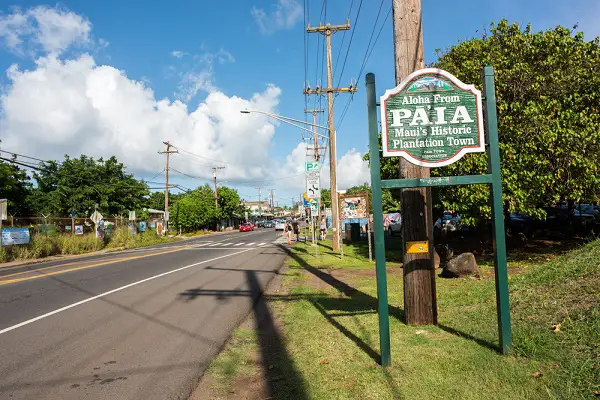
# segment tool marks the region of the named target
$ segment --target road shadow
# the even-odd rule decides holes
[[[310,299],[311,302],[327,321],[353,342],[372,359],[379,364],[381,364],[381,358],[380,353],[373,348],[373,344],[367,342],[355,334],[334,318],[340,316],[348,316],[372,313],[377,313],[378,307],[378,302],[376,298],[357,289],[336,278],[327,272],[312,266],[288,248],[283,248],[291,258],[295,260],[302,268],[335,289],[344,296],[343,298],[321,297]],[[389,315],[403,322],[405,319],[404,310],[395,306],[389,305]]]
[[[214,296],[218,299],[242,296],[251,298],[253,305],[252,309],[254,314],[255,327],[260,352],[262,369],[268,388],[267,396],[271,399],[309,399],[306,390],[306,384],[301,374],[296,368],[288,351],[284,340],[272,314],[265,297],[258,276],[260,274],[275,274],[279,271],[273,271],[208,267],[215,270],[226,270],[245,274],[248,289],[232,290],[210,290],[199,288],[186,290],[179,295],[187,301],[192,301],[201,296]],[[291,301],[297,300],[301,297],[283,298],[282,300]]]
[[[369,345],[333,318],[340,316],[331,312],[339,309],[345,313],[340,315],[358,315],[368,313],[377,313],[378,305],[378,299],[355,288],[336,278],[326,271],[312,266],[288,248],[284,248],[288,255],[293,259],[305,270],[337,290],[347,298],[341,299],[331,298],[326,296],[310,300],[313,304],[324,317],[343,334],[357,345],[362,350],[377,362],[380,363],[380,354]],[[474,341],[480,345],[501,353],[499,345],[449,326],[437,323],[437,326],[446,332],[465,339]],[[390,316],[405,324],[406,322],[405,313],[403,309],[392,305],[388,305]]]

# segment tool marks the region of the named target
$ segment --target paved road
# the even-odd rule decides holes
[[[231,332],[249,312],[255,299],[281,266],[285,256],[280,237],[273,229],[218,235],[148,248],[113,253],[60,262],[42,263],[28,266],[0,268],[0,399],[170,399],[187,398],[202,374]]]

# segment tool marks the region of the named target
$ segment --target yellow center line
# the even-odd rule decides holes
[[[1,280],[6,277],[0,277],[0,286],[8,284],[13,283],[36,279],[44,277],[56,275],[74,271],[86,269],[100,266],[107,265],[130,260],[145,258],[180,251],[185,250],[185,248],[177,248],[179,249],[174,249],[157,253],[121,258],[88,265],[47,273],[41,273],[37,275],[26,277],[19,278],[8,280]],[[29,273],[35,273],[41,269],[37,270],[27,271]]]
[[[190,249],[195,244],[189,243],[191,244],[184,244],[174,249],[145,255],[119,258],[92,264],[58,271],[49,273],[39,273],[44,270],[59,268],[71,265],[84,263],[87,261],[77,261],[51,266],[33,269],[16,273],[0,276],[0,286],[13,283],[35,279],[43,277],[55,275],[100,266],[107,265],[130,260],[150,257],[173,252]],[[5,279],[11,277],[28,274],[34,274],[38,272],[38,275],[12,279]],[[230,240],[238,238],[234,236],[213,242],[218,243]],[[27,267],[27,265],[23,265],[22,267]],[[20,268],[17,266],[13,268]],[[149,248],[148,251],[152,251]]]

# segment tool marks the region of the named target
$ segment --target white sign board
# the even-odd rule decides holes
[[[135,221],[136,217],[136,212],[134,211],[129,211],[129,220],[131,221]]]
[[[307,196],[312,199],[320,198],[320,176],[318,172],[306,172],[306,190]]]
[[[23,244],[28,244],[30,240],[30,233],[28,228],[4,228],[1,233],[2,239],[2,246],[16,245]]]

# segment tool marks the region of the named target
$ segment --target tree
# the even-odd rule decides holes
[[[33,174],[38,186],[33,190],[30,202],[35,212],[67,217],[73,209],[78,215],[87,215],[94,210],[96,203],[100,212],[106,215],[123,215],[129,210],[141,210],[146,204],[149,192],[146,184],[135,179],[131,174],[127,174],[125,166],[114,157],[105,160],[101,158],[97,160],[87,156],[83,155],[78,158],[71,158],[65,155],[65,160],[60,164],[54,161],[42,163]]]
[[[325,208],[330,208],[331,206],[331,193],[330,189],[321,189],[321,196],[320,200]]]
[[[237,190],[229,188],[225,186],[218,187],[219,218],[232,218],[235,216],[244,216],[244,209],[241,205],[241,200]]]
[[[209,185],[203,185],[192,191],[181,196],[178,201],[174,204],[175,212],[175,217],[173,222],[177,228],[181,228],[186,231],[198,230],[207,227],[214,222],[217,216],[217,211],[215,206],[214,193]]]
[[[164,190],[160,191],[153,192],[147,197],[146,204],[147,208],[158,210],[164,210],[165,206],[165,199]],[[169,191],[169,204],[175,204],[181,196],[185,194],[177,193],[173,193]]]
[[[31,192],[32,186],[30,178],[25,171],[21,169],[16,165],[6,162],[0,160],[0,197],[7,199],[8,210],[9,214],[24,216],[30,213],[28,198]]]
[[[481,89],[481,72],[484,65],[495,66],[501,164],[504,201],[510,211],[521,211],[540,218],[546,217],[540,206],[566,200],[587,202],[596,200],[600,184],[600,50],[598,38],[586,42],[582,33],[573,33],[568,29],[560,26],[546,31],[533,33],[530,24],[523,29],[504,20],[496,26],[492,25],[489,34],[460,43],[445,51],[438,51],[438,61],[432,65],[448,71],[464,82],[473,84]],[[445,209],[451,209],[476,219],[490,217],[489,192],[486,186],[456,186],[439,189],[437,194]],[[483,174],[487,172],[487,156],[481,153],[468,155],[448,167],[432,169],[432,176]],[[395,177],[397,173],[397,159],[387,158],[382,160],[382,175],[383,179]]]

